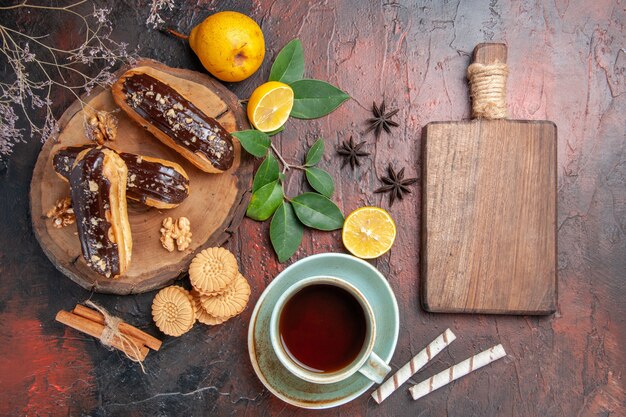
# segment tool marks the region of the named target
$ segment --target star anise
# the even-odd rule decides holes
[[[383,99],[379,108],[374,101],[373,103],[372,110],[374,117],[367,120],[370,125],[365,131],[364,134],[374,130],[376,138],[377,140],[384,129],[389,135],[391,132],[391,127],[397,127],[400,125],[392,119],[390,119],[398,113],[399,109],[395,109],[388,112],[386,112],[386,105]]]
[[[355,166],[360,166],[360,162],[359,157],[370,156],[370,153],[360,150],[366,143],[365,141],[355,144],[351,135],[348,141],[344,141],[337,149],[337,153],[342,156],[344,159],[341,169],[342,168],[349,163],[352,169],[354,170]]]
[[[379,193],[390,192],[390,206],[392,206],[396,198],[402,200],[404,195],[411,192],[408,186],[418,181],[418,178],[412,178],[404,179],[404,167],[397,174],[390,163],[387,170],[388,174],[387,178],[382,176],[381,180],[385,185],[382,186],[374,191],[374,193]]]

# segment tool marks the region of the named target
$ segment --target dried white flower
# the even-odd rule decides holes
[[[112,25],[109,19],[110,9],[93,7],[93,12],[85,15],[80,13],[79,6],[85,2],[80,1],[64,6],[52,6],[34,5],[25,0],[13,6],[0,6],[0,36],[3,40],[0,44],[0,66],[7,68],[5,79],[0,82],[0,160],[10,154],[15,143],[24,142],[27,136],[39,136],[43,142],[59,133],[58,121],[52,110],[52,97],[55,89],[65,89],[78,98],[83,93],[89,93],[95,86],[108,86],[114,81],[113,68],[121,63],[135,63],[135,53],[128,50],[128,44],[111,40]],[[46,43],[46,36],[37,36],[10,25],[11,19],[2,15],[21,8],[28,9],[30,13],[62,13],[69,19],[77,19],[81,28],[81,33],[87,33],[79,46],[64,48]],[[43,122],[39,123],[31,114],[31,109],[41,109]],[[26,129],[20,129],[16,127],[19,119],[25,121]]]
[[[108,18],[108,14],[109,14],[111,10],[106,8],[96,8],[94,4],[94,11],[92,15],[96,20],[98,23],[102,24],[106,24],[109,22]]]
[[[151,0],[151,5],[149,13],[145,24],[156,30],[161,24],[165,23],[165,22],[159,13],[163,10],[171,10],[175,7],[174,0]]]

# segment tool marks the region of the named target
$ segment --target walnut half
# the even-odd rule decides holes
[[[52,208],[46,213],[46,217],[52,220],[53,227],[58,228],[62,228],[69,225],[73,224],[75,221],[75,215],[72,206],[70,197],[66,197],[58,200]]]
[[[161,234],[160,240],[164,248],[170,252],[174,251],[175,247],[180,251],[182,251],[188,248],[191,242],[192,234],[190,228],[190,222],[188,218],[182,217],[175,221],[171,217],[167,217],[162,221],[162,226],[160,230]]]
[[[95,141],[100,145],[104,144],[104,140],[113,141],[117,135],[118,120],[112,113],[104,111],[98,111],[87,119],[86,130],[86,134],[88,138]]]

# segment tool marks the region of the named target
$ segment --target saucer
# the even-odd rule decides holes
[[[287,370],[281,363],[274,352],[271,344],[269,326],[272,310],[277,300],[284,291],[292,285],[302,279],[315,276],[332,276],[341,278],[349,282],[362,292],[371,304],[376,321],[376,332],[374,350],[386,363],[390,361],[396,346],[399,330],[399,312],[395,296],[387,281],[381,273],[369,263],[349,255],[336,253],[324,253],[305,258],[289,266],[274,279],[261,295],[252,313],[248,335],[248,349],[253,367],[258,377],[268,390],[283,401],[302,408],[315,409],[330,408],[344,404],[360,396],[375,383],[358,372],[343,381],[330,384],[316,384],[301,380]]]

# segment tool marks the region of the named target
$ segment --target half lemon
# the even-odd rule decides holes
[[[294,94],[292,89],[286,84],[275,81],[271,81],[261,85],[254,90],[248,102],[247,109],[247,113],[250,123],[257,129],[263,132],[272,132],[284,125],[288,118],[292,109],[294,101]]]
[[[377,207],[366,206],[358,209],[349,214],[345,220],[342,232],[342,238],[344,246],[355,256],[365,259],[371,259],[379,257],[388,251],[392,246],[395,240],[396,234],[396,226],[390,214],[384,209]]]

